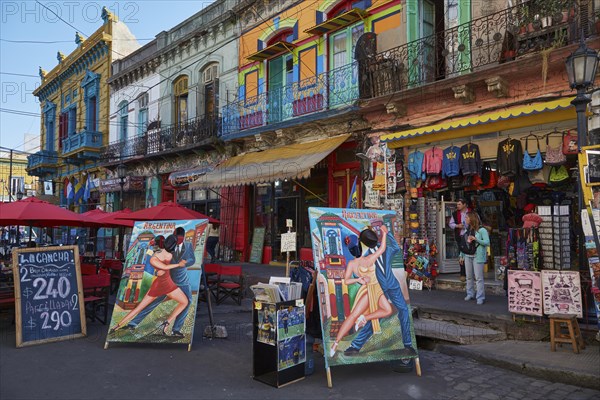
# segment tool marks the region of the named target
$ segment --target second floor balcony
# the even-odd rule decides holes
[[[100,151],[103,145],[103,136],[102,132],[85,130],[69,136],[62,140],[62,150],[63,156],[67,157],[66,162],[80,162],[86,159],[95,159],[99,157]]]
[[[295,118],[309,114],[352,105],[359,97],[358,70],[356,62],[345,66],[276,88],[270,88],[266,91],[256,96],[236,101],[227,105],[222,108],[223,120],[222,136],[224,140],[234,137],[242,131],[252,128],[280,123]]]
[[[56,151],[42,150],[28,156],[28,161],[27,170],[30,176],[41,176],[54,173],[57,169],[58,155]]]
[[[205,116],[193,119],[180,124],[176,124],[148,130],[145,134],[111,143],[103,148],[101,158],[103,163],[112,163],[139,157],[144,157],[156,154],[166,154],[177,151],[210,147],[216,142],[218,135],[220,117]]]

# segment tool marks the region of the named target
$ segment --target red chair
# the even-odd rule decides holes
[[[219,277],[221,268],[221,264],[215,264],[207,263],[209,264],[204,264],[203,271],[205,275],[207,288],[210,294],[217,300],[217,296]]]
[[[94,275],[98,273],[96,265],[87,263],[82,263],[81,265],[80,263],[81,274],[84,275]]]
[[[241,301],[243,297],[243,275],[241,266],[227,266],[221,265],[217,287],[217,304],[221,304],[226,298],[231,297],[239,305],[241,305]]]
[[[110,293],[113,294],[118,287],[121,277],[123,269],[123,261],[116,259],[103,259],[101,263],[101,268],[106,270],[110,275],[111,286]]]
[[[106,273],[99,273],[101,274],[87,275],[83,275],[82,280],[84,296],[84,300],[86,311],[86,315],[93,321],[97,320],[105,325],[108,321],[108,302],[111,284],[111,276]],[[103,308],[103,318],[100,317],[98,312],[100,308]]]

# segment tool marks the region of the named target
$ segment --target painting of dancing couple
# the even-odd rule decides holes
[[[403,255],[399,245],[401,238],[395,229],[398,225],[395,212],[382,210],[341,209],[333,208],[309,208],[311,235],[315,265],[318,270],[318,294],[321,314],[326,366],[330,366],[417,358],[417,347],[409,304],[409,296],[402,260]]]
[[[107,338],[108,342],[169,343],[190,344],[192,340],[205,243],[208,220],[183,220],[135,222],[117,295]]]

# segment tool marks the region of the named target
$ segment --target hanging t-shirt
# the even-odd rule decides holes
[[[442,172],[443,153],[441,148],[432,147],[432,148],[424,152],[424,158],[422,168],[426,175],[438,175]]]
[[[522,167],[523,155],[522,146],[520,140],[517,140],[510,138],[498,143],[497,158],[497,170],[499,175],[512,177],[520,175],[522,172]]]
[[[396,173],[396,188],[395,193],[400,193],[406,191],[406,186],[404,176],[404,169],[402,161],[396,161],[395,167]]]
[[[469,143],[462,146],[460,150],[460,160],[459,162],[462,174],[463,176],[477,175],[481,175],[481,164],[482,166],[479,147],[475,144]]]
[[[460,173],[460,165],[459,161],[461,149],[457,146],[450,146],[443,151],[442,170],[442,177],[449,177],[458,176]]]
[[[408,169],[411,180],[415,181],[420,180],[424,180],[426,176],[422,168],[423,165],[424,155],[421,151],[415,151],[410,153],[408,157]]]

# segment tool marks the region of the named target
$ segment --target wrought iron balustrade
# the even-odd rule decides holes
[[[102,156],[102,162],[112,162],[157,153],[184,148],[189,148],[201,143],[207,139],[214,138],[216,139],[219,128],[219,117],[208,116],[189,120],[185,123],[167,126],[157,129],[150,130],[143,135],[111,143],[103,149]]]
[[[379,53],[361,62],[359,68],[361,77],[360,98],[377,97],[435,81],[465,74],[490,65],[510,61],[515,57],[553,47],[561,47],[578,39],[579,31],[581,23],[576,0],[540,0],[529,2],[491,14]]]
[[[349,105],[358,99],[358,74],[357,63],[354,62],[345,66],[313,76],[297,82],[293,82],[279,88],[270,89],[256,96],[231,103],[222,108],[223,122],[222,135],[226,136],[250,128],[276,123],[319,111]]]

